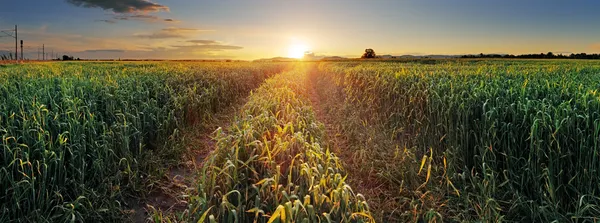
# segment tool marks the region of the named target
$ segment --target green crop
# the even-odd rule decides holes
[[[252,94],[233,125],[225,132],[221,130],[216,134],[217,148],[205,164],[198,183],[197,194],[190,199],[189,219],[194,222],[361,222],[371,222],[372,218],[367,204],[363,196],[353,190],[345,181],[345,174],[337,157],[323,146],[324,128],[316,119],[306,95],[306,70],[302,65],[292,71],[280,74],[268,80]]]
[[[285,69],[285,64],[218,63],[49,63],[45,64],[31,64],[0,68],[0,137],[0,222],[15,221],[51,222],[80,221],[96,222],[101,221],[123,221],[123,212],[132,196],[144,193],[159,176],[157,171],[180,157],[181,151],[172,146],[179,129],[203,121],[216,111],[246,94],[268,77]]]
[[[169,214],[153,209],[153,221],[219,222],[448,222],[595,222],[600,218],[600,63],[593,61],[543,60],[415,60],[400,62],[235,63],[146,63],[47,63],[0,67],[0,222],[26,221],[43,222],[106,222],[123,221],[137,198],[146,196],[167,168],[179,163],[185,149],[178,147],[181,130],[206,123],[220,110],[241,98],[249,97],[232,124],[214,131],[215,149],[203,163],[194,189],[189,191],[187,211]],[[327,113],[328,129],[316,118],[312,103],[322,103],[318,114]],[[343,142],[333,148],[329,139],[337,137]],[[316,101],[308,92],[316,92],[321,101]]]
[[[502,221],[527,222],[572,222],[597,221],[600,214],[600,101],[597,92],[600,87],[600,64],[594,61],[574,61],[460,60],[456,61],[439,61],[435,64],[374,62],[352,63],[322,63],[318,74],[329,79],[340,89],[345,110],[339,110],[348,117],[354,117],[365,123],[381,123],[388,136],[406,148],[413,157],[407,160],[399,159],[395,165],[390,163],[380,166],[379,175],[397,187],[415,191],[429,190],[428,194],[442,193],[445,198],[436,203],[440,206],[421,206],[420,211],[410,209],[413,203],[409,200],[397,205],[407,213],[420,213],[420,218],[428,219],[429,208],[456,220],[495,222]],[[346,121],[345,130],[349,136],[355,135],[357,125]],[[426,169],[428,177],[420,182],[414,182],[414,171],[421,177]],[[397,149],[388,148],[375,153],[400,154]],[[405,196],[400,189],[394,196],[401,198]],[[353,143],[365,141],[354,137]]]

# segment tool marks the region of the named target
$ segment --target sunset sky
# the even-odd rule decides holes
[[[0,29],[13,29],[15,24],[19,26],[19,37],[25,41],[25,56],[36,60],[38,46],[45,44],[47,52],[73,55],[82,58],[117,58],[194,59],[229,58],[246,60],[289,55],[290,48],[302,46],[318,55],[357,57],[367,48],[373,48],[377,54],[388,54],[399,55],[505,53],[515,54],[548,52],[563,53],[579,52],[600,53],[600,1],[577,1],[507,0],[503,1],[447,0],[432,1],[428,0],[411,1],[393,0],[368,1],[362,0],[306,0],[302,1],[232,0],[151,0],[0,0]],[[14,51],[14,39],[3,36],[0,40],[0,51]]]

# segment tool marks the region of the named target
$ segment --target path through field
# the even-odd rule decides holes
[[[335,106],[341,106],[343,98],[336,97],[335,91],[340,90],[328,79],[318,79],[318,69],[314,68],[309,70],[308,87],[308,91],[311,103],[318,120],[324,124],[326,131],[329,147],[340,159],[347,173],[347,182],[353,188],[355,193],[362,193],[371,207],[371,211],[379,222],[382,220],[380,211],[382,207],[378,204],[386,204],[380,199],[386,196],[385,192],[390,190],[387,184],[380,179],[377,175],[377,169],[370,166],[361,165],[361,160],[357,160],[356,153],[350,145],[338,122],[340,118],[334,116],[333,112],[329,111]]]
[[[202,167],[206,158],[215,149],[215,142],[212,138],[213,134],[217,129],[221,128],[226,131],[226,128],[230,126],[236,114],[239,110],[246,102],[248,98],[242,98],[216,114],[206,123],[199,122],[198,125],[182,130],[182,143],[186,151],[179,165],[170,169],[165,175],[164,179],[157,187],[158,189],[150,193],[145,202],[140,203],[135,209],[135,213],[132,220],[139,223],[147,222],[152,212],[160,210],[164,216],[166,215],[184,211],[187,207],[186,197],[190,190],[194,190],[197,175]]]

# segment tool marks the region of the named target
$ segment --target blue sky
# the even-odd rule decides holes
[[[600,1],[474,1],[470,0],[422,1],[381,0],[369,1],[347,0],[313,1],[222,0],[218,1],[192,0],[22,0],[18,1],[1,1],[0,6],[0,29],[9,29],[19,24],[19,37],[25,41],[26,56],[35,59],[37,55],[37,48],[43,44],[49,50],[84,58],[137,58],[188,59],[219,58],[252,59],[289,55],[289,49],[295,46],[303,46],[319,55],[359,56],[365,48],[373,48],[379,54],[419,54],[538,53],[551,51],[557,53],[585,52],[590,53],[600,53]],[[14,42],[9,38],[0,38],[0,51],[14,49]]]

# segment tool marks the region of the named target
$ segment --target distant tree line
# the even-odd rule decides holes
[[[575,54],[571,53],[570,55],[556,54],[551,52],[545,53],[547,54],[542,53],[538,54],[527,54],[517,55],[507,54],[503,55],[499,54],[483,54],[483,53],[476,55],[464,55],[460,58],[513,58],[536,59],[600,59],[600,54],[591,54],[581,53]]]

